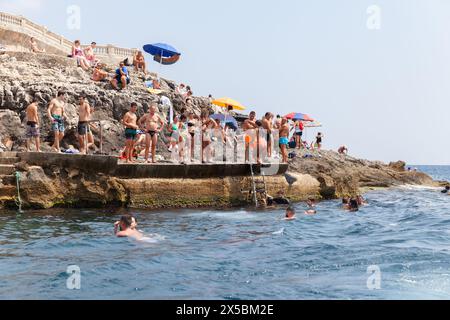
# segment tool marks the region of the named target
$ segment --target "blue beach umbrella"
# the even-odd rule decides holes
[[[148,44],[143,47],[143,50],[153,56],[155,61],[164,65],[170,65],[175,63],[180,59],[181,53],[177,49],[170,45],[163,43],[158,43],[154,44]]]

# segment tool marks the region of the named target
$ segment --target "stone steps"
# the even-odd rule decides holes
[[[16,177],[13,175],[0,175],[0,184],[6,185],[6,186],[10,185],[14,186],[16,182]]]
[[[20,158],[16,157],[0,157],[0,165],[9,165],[14,164],[20,162]]]
[[[17,152],[0,152],[0,159],[3,158],[16,158],[18,154]]]
[[[0,164],[0,176],[7,176],[11,175],[15,172],[15,168],[14,165],[6,164]]]

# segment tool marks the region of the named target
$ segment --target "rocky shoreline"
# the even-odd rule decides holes
[[[15,171],[20,173],[20,192],[23,209],[33,209],[66,208],[71,207],[80,208],[123,207],[152,209],[191,208],[207,207],[218,208],[253,206],[253,199],[247,195],[252,186],[252,178],[247,175],[202,177],[198,178],[185,177],[173,178],[152,178],[118,177],[94,168],[102,163],[95,165],[88,169],[84,167],[87,162],[83,157],[70,155],[72,162],[51,160],[52,155],[46,155],[50,160],[39,165],[29,165],[26,160],[21,160],[19,154],[9,153],[0,153],[0,164],[5,159],[11,159],[15,156],[17,163],[10,165],[9,175],[0,175],[0,209],[16,209],[17,193]],[[316,154],[312,157],[304,158],[300,155],[290,163],[287,176],[281,175],[265,177],[265,182],[268,194],[273,196],[282,195],[294,202],[304,201],[308,199],[327,200],[361,194],[369,190],[407,185],[418,185],[434,187],[442,186],[445,182],[438,182],[422,172],[409,172],[404,169],[404,163],[385,164],[356,159],[329,151],[321,151],[320,155]],[[175,167],[169,166],[167,170],[173,171]]]
[[[71,145],[76,145],[77,101],[79,95],[83,94],[95,108],[95,117],[103,121],[103,151],[107,154],[117,154],[117,147],[123,144],[121,119],[133,100],[140,104],[139,117],[150,103],[158,101],[159,97],[148,92],[142,84],[148,77],[141,73],[131,73],[131,86],[123,92],[112,90],[109,83],[95,83],[90,80],[90,75],[77,67],[74,60],[59,56],[9,52],[0,56],[0,139],[13,153],[0,153],[0,208],[16,208],[17,194],[15,172],[20,172],[21,197],[25,208],[82,207],[125,206],[151,208],[182,208],[243,206],[251,204],[242,191],[249,188],[250,181],[248,176],[192,179],[177,178],[171,179],[127,179],[115,177],[104,173],[87,172],[79,168],[66,168],[59,166],[36,166],[20,160],[16,152],[23,152],[25,143],[25,109],[33,97],[38,97],[40,104],[40,117],[45,120],[46,106],[59,90],[64,90],[68,97],[66,111],[69,118],[66,135],[62,147],[67,148]],[[306,152],[297,152],[297,157],[290,162],[288,172],[289,180],[282,175],[267,178],[267,191],[271,195],[283,194],[292,201],[301,201],[309,198],[328,199],[355,195],[374,188],[386,188],[409,184],[439,187],[443,184],[420,172],[407,172],[403,162],[389,164],[352,158],[329,151],[322,151],[305,158]],[[173,81],[161,79],[162,87],[178,112],[183,108],[198,114],[203,108],[211,108],[208,98],[194,96],[192,104],[188,105],[174,91],[177,84]],[[49,145],[52,140],[49,121],[43,121],[41,128],[43,142],[43,151],[50,151]],[[164,145],[161,141],[158,149],[164,158],[168,156]],[[97,148],[100,143],[96,134]]]

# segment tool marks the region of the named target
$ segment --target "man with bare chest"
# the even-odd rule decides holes
[[[138,107],[136,103],[132,103],[131,106],[130,111],[126,113],[122,121],[125,127],[126,149],[125,147],[126,163],[132,163],[134,162],[132,158],[137,136],[137,131],[139,128],[137,124],[137,117],[136,113]]]
[[[152,104],[149,109],[149,113],[145,115],[139,120],[138,124],[141,129],[146,133],[146,140],[145,159],[148,163],[149,159],[150,147],[152,151],[152,163],[156,163],[156,150],[158,139],[158,135],[164,125],[163,119],[157,114],[156,115],[157,108],[155,104]]]
[[[65,127],[64,123],[65,117],[65,109],[64,111],[65,103],[65,92],[60,91],[55,99],[51,100],[48,107],[47,113],[49,118],[52,122],[52,130],[54,134],[54,143],[52,147],[54,151],[59,153],[61,152],[60,147],[60,143],[64,137]]]
[[[78,133],[78,137],[80,148],[80,154],[86,154],[89,149],[90,145],[93,145],[94,141],[92,133],[90,127],[91,116],[93,112],[93,108],[89,104],[84,96],[81,96],[79,103],[79,114]]]
[[[36,100],[32,100],[34,101],[28,106],[26,110],[27,128],[26,132],[27,144],[27,151],[30,152],[31,150],[31,145],[33,138],[35,143],[36,149],[37,152],[41,152],[40,147],[40,121],[38,113],[38,104]]]

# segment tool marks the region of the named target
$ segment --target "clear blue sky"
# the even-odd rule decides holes
[[[347,145],[353,155],[370,159],[388,161],[401,159],[414,164],[450,164],[449,134],[446,129],[450,120],[450,0],[282,0],[276,1],[210,0],[130,1],[74,0],[0,0],[0,10],[19,13],[70,39],[80,38],[84,44],[94,40],[101,44],[109,43],[125,47],[140,47],[145,43],[164,42],[172,44],[183,53],[182,60],[174,66],[162,67],[152,63],[150,68],[173,80],[190,84],[197,95],[231,96],[261,114],[269,110],[275,113],[286,114],[293,111],[307,113],[323,122],[326,147],[334,149],[343,144]],[[67,29],[67,6],[77,4],[81,9],[81,30]],[[381,8],[381,30],[367,29],[367,7],[375,4]]]

